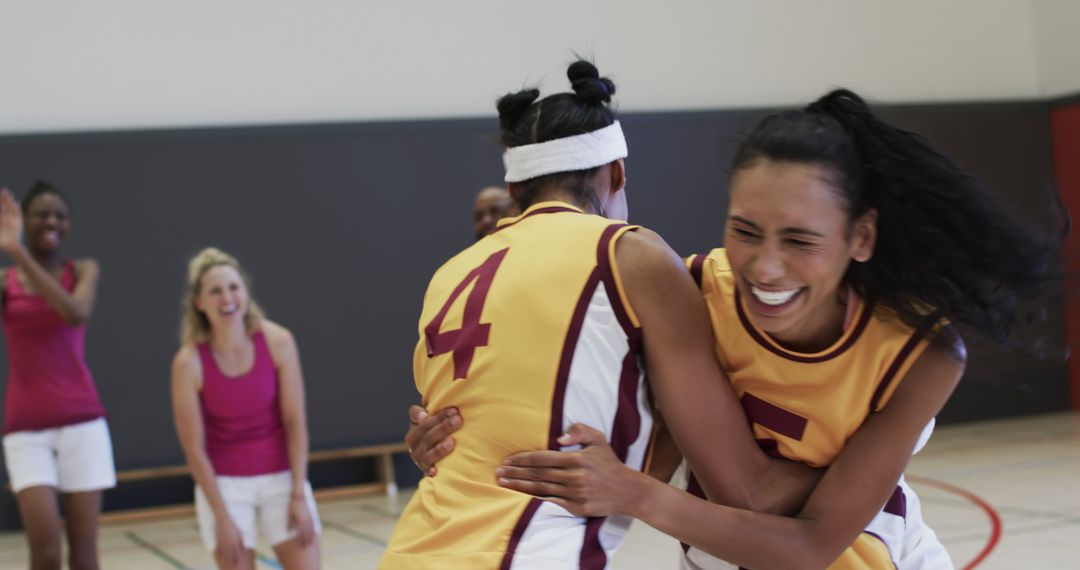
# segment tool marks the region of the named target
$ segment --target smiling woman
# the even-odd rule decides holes
[[[32,568],[60,568],[62,556],[61,529],[66,526],[70,567],[88,569],[98,568],[97,537],[102,491],[115,485],[112,447],[105,414],[84,356],[85,331],[94,305],[99,275],[98,265],[93,259],[65,260],[59,249],[70,228],[68,201],[51,183],[38,181],[19,205],[8,190],[0,191],[0,247],[16,264],[6,269],[0,283],[3,293],[2,317],[11,365],[5,403],[3,446],[6,466],[29,543]],[[62,523],[57,493],[62,497],[66,524]]]
[[[726,243],[728,260],[739,279],[740,288],[748,292],[746,303],[758,326],[776,340],[804,352],[815,352],[824,348],[843,328],[844,313],[833,310],[831,304],[821,302],[835,298],[846,267],[853,260],[860,263],[870,259],[874,246],[876,212],[869,212],[849,223],[841,199],[833,189],[832,174],[821,166],[803,163],[764,161],[753,167],[736,172],[732,185],[731,206]]]
[[[733,395],[703,376],[651,383],[656,407],[691,469],[688,494],[621,464],[603,432],[578,422],[557,440],[559,446],[584,445],[584,451],[538,451],[514,454],[494,470],[500,485],[548,500],[576,516],[632,516],[684,542],[683,567],[696,569],[761,568],[952,568],[949,556],[921,516],[920,500],[901,475],[908,461],[929,439],[936,415],[957,385],[967,360],[955,323],[1007,345],[1016,345],[1014,323],[1024,317],[1024,302],[1038,299],[1055,285],[1058,232],[1015,225],[980,183],[917,135],[882,122],[859,96],[839,89],[801,110],[767,116],[744,140],[735,156],[724,247],[686,260],[711,319],[715,353]],[[415,460],[437,479],[434,462],[460,452],[448,434],[469,425],[471,415],[462,406],[459,415],[413,413],[414,427],[407,436]],[[754,455],[737,450],[741,436],[722,407],[734,396],[743,409],[734,419],[749,423],[754,441],[766,454],[818,469],[819,481],[799,474],[774,486],[753,473]],[[657,437],[651,473],[666,481],[671,471],[659,467],[666,441]],[[740,474],[752,482],[739,497],[729,494]],[[808,492],[783,496],[801,484]],[[673,291],[674,278],[662,285]]]
[[[250,294],[249,281],[235,258],[215,248],[206,248],[189,263],[188,290],[183,300],[182,345],[172,364],[172,391],[176,430],[196,484],[196,512],[204,544],[213,554],[220,569],[254,569],[258,525],[286,570],[311,570],[319,567],[318,533],[321,529],[307,476],[308,440],[302,375],[295,340],[287,329],[264,318],[263,313]]]

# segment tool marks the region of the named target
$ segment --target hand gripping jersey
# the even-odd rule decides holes
[[[817,468],[831,465],[847,441],[871,413],[884,407],[905,375],[929,344],[927,336],[936,321],[928,319],[925,325],[915,330],[902,322],[893,311],[851,297],[857,305],[849,309],[853,318],[835,344],[816,354],[797,353],[780,346],[751,322],[723,248],[702,256],[693,256],[686,261],[702,290],[716,338],[718,358],[735,389],[760,446],[770,455],[800,461]],[[891,499],[859,538],[828,568],[833,569],[880,569],[897,567],[906,547],[906,527],[915,525],[922,536],[921,521],[906,521],[908,510],[917,510],[917,498],[901,479]],[[686,568],[728,568],[732,566],[690,547],[683,561]],[[691,475],[689,491],[704,498],[700,487]]]
[[[651,438],[652,420],[640,359],[642,331],[621,289],[614,259],[615,240],[634,227],[586,214],[561,202],[535,204],[518,218],[502,221],[497,231],[455,256],[436,272],[429,285],[419,323],[420,339],[414,355],[414,376],[425,406],[431,411],[457,405],[466,421],[455,435],[455,451],[439,463],[437,476],[423,480],[398,522],[380,567],[388,569],[604,569],[630,523],[622,517],[579,519],[558,506],[497,486],[495,470],[509,454],[540,449],[561,449],[555,439],[576,421],[604,430],[618,457],[636,470],[643,467]]]

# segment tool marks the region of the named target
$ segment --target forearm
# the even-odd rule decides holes
[[[638,498],[628,514],[677,539],[730,563],[747,568],[824,568],[835,556],[822,550],[823,541],[814,538],[814,521],[772,515],[710,503],[652,479],[641,476],[636,494]]]
[[[302,493],[306,485],[309,454],[309,440],[306,426],[286,424],[286,442],[292,481],[293,494]],[[303,422],[295,422],[299,424]]]
[[[82,323],[87,319],[89,311],[78,302],[72,294],[65,290],[62,285],[21,245],[9,253],[15,262],[23,271],[32,286],[65,321],[72,324]]]
[[[184,449],[190,471],[195,482],[202,491],[216,518],[228,516],[228,512],[217,484],[216,475],[205,449],[201,448]]]
[[[802,510],[808,498],[826,470],[812,468],[802,463],[781,459],[770,459],[754,490],[754,511],[785,516],[794,516]]]

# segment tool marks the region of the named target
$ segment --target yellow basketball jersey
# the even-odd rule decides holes
[[[816,354],[795,353],[778,344],[751,322],[723,248],[714,250],[705,256],[692,256],[686,261],[704,296],[717,342],[717,357],[734,387],[760,446],[769,454],[821,467],[830,465],[869,414],[884,407],[903,378],[928,345],[927,335],[933,321],[918,329],[905,325],[893,311],[860,300],[844,333],[832,346]],[[836,569],[861,568],[892,568],[903,534],[905,495],[901,486],[869,529],[829,568]],[[691,491],[703,496],[692,480]]]
[[[581,422],[602,429],[626,464],[641,470],[648,450],[653,423],[640,362],[641,336],[639,324],[622,291],[613,254],[617,238],[634,227],[584,213],[563,203],[551,202],[534,205],[517,218],[502,221],[496,231],[448,261],[433,275],[425,297],[419,324],[420,340],[414,354],[414,376],[425,406],[432,411],[456,405],[464,418],[454,452],[440,462],[436,477],[424,479],[399,520],[380,567],[389,569],[602,568],[630,522],[619,518],[597,519],[576,518],[560,507],[497,486],[494,472],[508,454],[539,449],[561,449],[556,440],[572,423]]]

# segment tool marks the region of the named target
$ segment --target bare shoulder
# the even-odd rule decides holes
[[[202,365],[197,348],[193,345],[184,343],[179,349],[175,355],[172,362],[172,374],[174,382],[182,382],[193,383],[197,387],[201,385],[202,371]]]
[[[947,325],[936,331],[930,340],[930,344],[917,361],[914,366],[926,371],[932,370],[937,372],[936,376],[942,375],[953,376],[958,380],[966,367],[967,357],[966,344],[953,326]]]
[[[262,319],[260,326],[266,336],[269,343],[273,344],[293,341],[293,335],[287,328],[275,322],[268,319]]]
[[[262,319],[260,327],[265,335],[272,354],[276,361],[280,356],[295,350],[295,340],[291,332],[285,327],[275,322],[268,319]]]
[[[97,278],[100,274],[100,266],[96,259],[92,258],[82,258],[74,261],[76,274],[79,279],[88,278]]]
[[[966,365],[966,348],[962,338],[949,327],[937,333],[927,348],[912,365],[887,406],[883,409],[927,411],[932,415],[936,414],[952,394],[963,375]]]
[[[685,273],[685,267],[682,260],[663,239],[659,234],[646,228],[640,228],[636,230],[624,233],[616,243],[615,254],[621,272],[625,276],[640,274],[646,276],[659,274],[663,275],[670,271]]]

